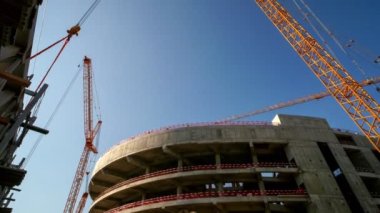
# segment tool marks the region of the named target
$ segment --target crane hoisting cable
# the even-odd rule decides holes
[[[70,40],[70,38],[74,35],[78,36],[81,29],[81,27],[95,9],[98,5],[100,2],[100,0],[95,0],[93,3],[80,19],[77,24],[74,25],[74,26],[67,30],[67,35],[59,40],[50,45],[42,50],[27,58],[25,61],[30,60],[34,58],[43,53],[49,49],[53,47],[66,39]]]
[[[78,77],[80,72],[79,67],[72,79],[59,100],[53,111],[49,117],[45,125],[44,124],[44,129],[47,129],[50,125],[52,121],[53,121],[59,110],[73,86]],[[41,134],[36,140],[33,145],[25,160],[23,166],[22,164],[22,168],[25,168],[27,164],[33,155],[36,149],[41,141],[43,137]]]
[[[78,22],[77,26],[78,24],[78,26],[82,26],[84,23],[92,13],[98,5],[100,2],[100,0],[95,0],[88,10],[85,13]]]
[[[303,11],[303,10],[296,0],[293,0],[293,2],[300,12],[301,12],[305,19],[310,25],[314,31],[321,40],[323,44],[324,44],[331,55],[340,63],[336,56],[336,55],[332,49],[323,38],[320,33],[317,29],[317,27],[313,25],[313,24],[308,16],[310,15],[319,25],[325,32],[336,44],[339,48],[351,61],[357,70],[361,73],[364,78],[368,78],[368,76],[365,70],[359,63],[351,53],[344,48],[352,47],[355,42],[351,39],[348,44],[344,45],[339,39],[336,34],[323,23],[320,18],[316,15],[308,4],[303,0],[299,0],[303,6],[305,9],[306,7],[307,12]],[[374,85],[373,85],[376,90],[380,89]],[[373,57],[368,57],[371,58],[375,58]]]
[[[52,68],[67,45],[73,35],[74,35],[78,36],[79,32],[81,29],[81,27],[95,9],[96,7],[100,2],[100,0],[95,0],[93,3],[80,19],[77,24],[76,24],[68,30],[67,31],[67,35],[59,40],[50,45],[42,50],[29,57],[24,60],[24,63],[36,57],[55,46],[60,43],[64,42],[58,53],[54,59],[52,63],[48,69],[45,73],[42,79],[38,85],[35,91],[39,91],[38,90],[42,85],[46,79]]]

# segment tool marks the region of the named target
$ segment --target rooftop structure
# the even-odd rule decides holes
[[[244,122],[187,124],[150,131],[124,141],[112,148],[100,158],[94,169],[89,187],[90,195],[94,201],[90,209],[91,213],[106,212],[181,212],[185,213],[234,212],[351,212],[378,212],[380,208],[380,155],[370,147],[365,137],[356,133],[331,128],[325,119],[299,116],[277,115],[271,123]]]

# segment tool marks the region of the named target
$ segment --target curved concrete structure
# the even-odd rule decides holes
[[[379,162],[366,143],[365,138],[356,134],[332,130],[324,119],[281,115],[275,118],[273,123],[242,122],[234,123],[207,123],[175,126],[147,132],[143,134],[129,139],[113,147],[99,159],[93,172],[89,189],[93,202],[90,212],[191,212],[196,213],[223,212],[347,212],[351,209],[377,213],[379,201],[368,184],[373,184],[373,179],[366,184],[366,178],[379,178]],[[356,155],[350,154],[352,150],[371,151],[371,156],[361,168],[367,168],[366,172],[357,172],[354,163]],[[352,178],[347,180],[352,192],[342,191],[340,178],[346,174]],[[339,163],[340,176],[334,177],[337,172],[330,167],[332,161]],[[355,144],[350,144],[341,137],[352,138]],[[330,151],[337,157],[331,160]],[[354,193],[354,197],[347,195]]]

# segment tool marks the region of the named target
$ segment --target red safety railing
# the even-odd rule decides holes
[[[111,191],[120,187],[142,180],[159,176],[176,173],[182,172],[195,171],[207,170],[226,169],[239,169],[267,167],[276,168],[297,168],[296,164],[292,163],[280,162],[260,162],[256,163],[236,164],[205,165],[187,166],[167,169],[154,172],[131,178],[127,180],[114,185],[110,187],[97,196],[94,200]]]
[[[106,213],[111,213],[118,212],[123,210],[151,204],[171,201],[178,200],[199,199],[203,198],[222,197],[226,197],[247,196],[245,197],[254,196],[267,196],[290,195],[299,195],[303,196],[307,194],[305,190],[301,188],[296,189],[288,190],[262,190],[264,191],[256,190],[234,190],[219,192],[212,191],[204,192],[188,193],[164,196],[147,199],[142,201],[138,201],[126,204],[122,206],[106,211]]]

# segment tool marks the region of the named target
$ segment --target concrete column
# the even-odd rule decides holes
[[[249,144],[251,152],[251,155],[253,163],[259,163],[256,151],[254,147],[254,146],[253,142],[250,142]],[[261,173],[257,173],[257,176],[259,189],[261,193],[265,192],[265,186],[262,177]],[[266,199],[264,200],[265,206],[265,213],[269,213],[271,212],[270,207],[267,200]]]
[[[183,191],[182,188],[182,186],[178,184],[177,187],[177,196],[183,193],[181,192]]]
[[[215,155],[215,158],[216,166],[219,170],[220,169],[221,159],[220,153],[218,151]]]
[[[182,159],[178,159],[178,169],[181,169],[183,166],[183,160]]]
[[[216,184],[217,192],[219,193],[223,192],[223,183],[221,182],[217,182]]]
[[[254,145],[251,141],[250,143],[249,146],[250,144],[251,155],[253,163],[258,163],[258,159],[256,151],[254,147]],[[260,173],[257,174],[258,182],[258,183],[260,191],[265,191],[265,186],[262,180],[262,177]]]
[[[149,170],[149,165],[145,162],[139,159],[129,156],[126,157],[127,162],[132,164],[143,169],[148,170]]]
[[[142,199],[140,200],[144,201],[146,198],[146,193],[145,192],[141,192],[141,195]]]
[[[162,148],[163,152],[177,159],[178,161],[178,167],[179,165],[180,160],[181,161],[181,165],[182,167],[184,162],[185,163],[189,165],[191,165],[191,162],[184,157],[174,151],[167,146],[165,144]]]
[[[145,174],[146,174],[150,173],[150,169],[151,171],[150,167],[146,167],[145,170]]]
[[[258,183],[260,191],[264,192],[265,191],[265,187],[264,183],[262,179],[262,176],[259,172],[257,175],[258,181]],[[257,159],[257,155],[255,158]]]
[[[213,203],[213,204],[216,208],[216,213],[227,213],[227,212],[224,208],[222,204],[218,203]]]
[[[375,173],[380,174],[380,162],[376,157],[374,153],[369,149],[364,149],[366,150],[362,150],[363,156],[364,154],[364,157],[367,161],[371,167],[375,172]]]

